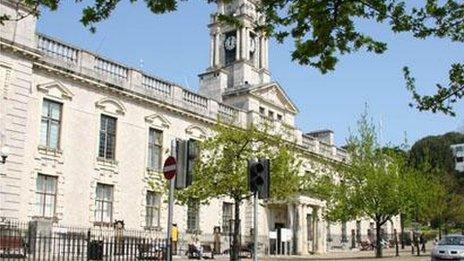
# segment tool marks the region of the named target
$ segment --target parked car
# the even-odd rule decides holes
[[[431,256],[433,261],[438,260],[464,260],[464,235],[447,235],[435,245],[432,249]]]

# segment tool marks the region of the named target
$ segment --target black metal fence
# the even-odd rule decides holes
[[[45,229],[33,223],[3,222],[0,226],[0,260],[115,260],[133,260],[137,259],[146,260],[165,260],[167,241],[163,238],[132,231],[126,231],[108,228],[106,229],[95,229],[59,228]]]

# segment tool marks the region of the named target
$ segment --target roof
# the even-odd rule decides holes
[[[288,105],[288,109],[294,113],[298,113],[299,111],[297,107],[289,97],[282,87],[276,82],[270,82],[268,83],[256,84],[254,85],[246,84],[232,88],[227,88],[223,95],[223,96],[227,97],[228,96],[237,96],[246,94],[250,94],[255,95],[259,97],[259,93],[264,90],[272,88],[276,91],[282,102]]]
[[[308,135],[312,135],[324,133],[335,133],[332,130],[328,129],[325,129],[321,130],[311,131],[304,134]]]

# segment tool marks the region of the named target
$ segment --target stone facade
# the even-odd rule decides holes
[[[333,145],[333,133],[305,134],[295,126],[294,118],[299,112],[280,85],[272,81],[268,69],[267,47],[268,41],[266,37],[252,31],[252,25],[262,19],[256,11],[253,1],[237,0],[218,5],[218,13],[212,14],[211,33],[211,56],[210,67],[200,75],[200,94],[194,93],[178,85],[63,42],[35,32],[36,20],[32,16],[0,26],[0,144],[9,146],[12,151],[5,165],[0,165],[0,217],[23,220],[46,219],[56,224],[85,227],[98,225],[95,219],[97,191],[98,184],[110,185],[112,189],[111,220],[124,220],[127,229],[146,229],[147,193],[153,189],[161,194],[159,224],[150,228],[162,234],[167,221],[166,194],[162,187],[163,180],[158,169],[148,168],[147,163],[150,128],[162,132],[161,157],[163,161],[171,152],[171,141],[175,139],[203,139],[211,134],[210,129],[219,116],[229,124],[244,128],[250,124],[266,122],[274,125],[276,129],[284,126],[290,138],[295,141],[305,155],[302,173],[322,171],[309,155],[343,161],[347,159],[346,151]],[[349,232],[359,227],[355,220],[344,226],[340,224],[327,224],[323,219],[324,201],[302,196],[293,204],[281,203],[260,207],[259,230],[261,240],[267,247],[275,229],[282,228],[290,235],[288,241],[294,253],[325,252],[328,246],[339,244],[328,239],[328,234],[341,235],[342,227]],[[182,240],[189,241],[194,234],[209,240],[215,226],[223,227],[224,203],[233,201],[226,198],[211,201],[208,206],[200,206],[198,228],[193,235],[188,229],[187,206],[174,206],[174,222],[178,224]],[[46,101],[61,105],[58,146],[52,148],[41,143],[43,108]],[[53,214],[45,218],[37,212],[38,178],[39,173],[55,180]],[[107,160],[99,156],[102,115],[109,116],[116,121],[114,158]],[[239,30],[220,25],[216,20],[219,12],[237,14],[247,26]],[[244,202],[241,211],[242,233],[246,241],[252,227],[253,214],[251,202]],[[13,16],[25,11],[13,1],[5,0],[0,5],[0,14],[7,13]],[[369,220],[363,220],[359,230],[364,237],[370,225]],[[234,35],[236,40],[226,40],[229,35]],[[226,50],[224,41],[229,41],[228,48],[234,51]],[[153,181],[154,186],[149,185],[149,180]]]

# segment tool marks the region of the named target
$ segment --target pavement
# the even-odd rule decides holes
[[[374,251],[350,251],[348,250],[346,251],[331,252],[323,254],[308,255],[288,256],[259,256],[258,260],[268,261],[291,260],[309,260],[307,261],[317,260],[376,260]],[[394,249],[388,249],[384,251],[382,261],[394,261],[398,260],[405,261],[421,261],[430,260],[430,252],[429,250],[424,253],[420,253],[420,256],[412,255],[410,249],[400,250],[400,256],[396,257]],[[215,256],[215,260],[220,261],[228,261],[230,256],[221,255]],[[185,257],[178,257],[178,256],[173,259],[181,261],[190,260]],[[253,260],[248,258],[243,258],[240,260],[246,261]]]

